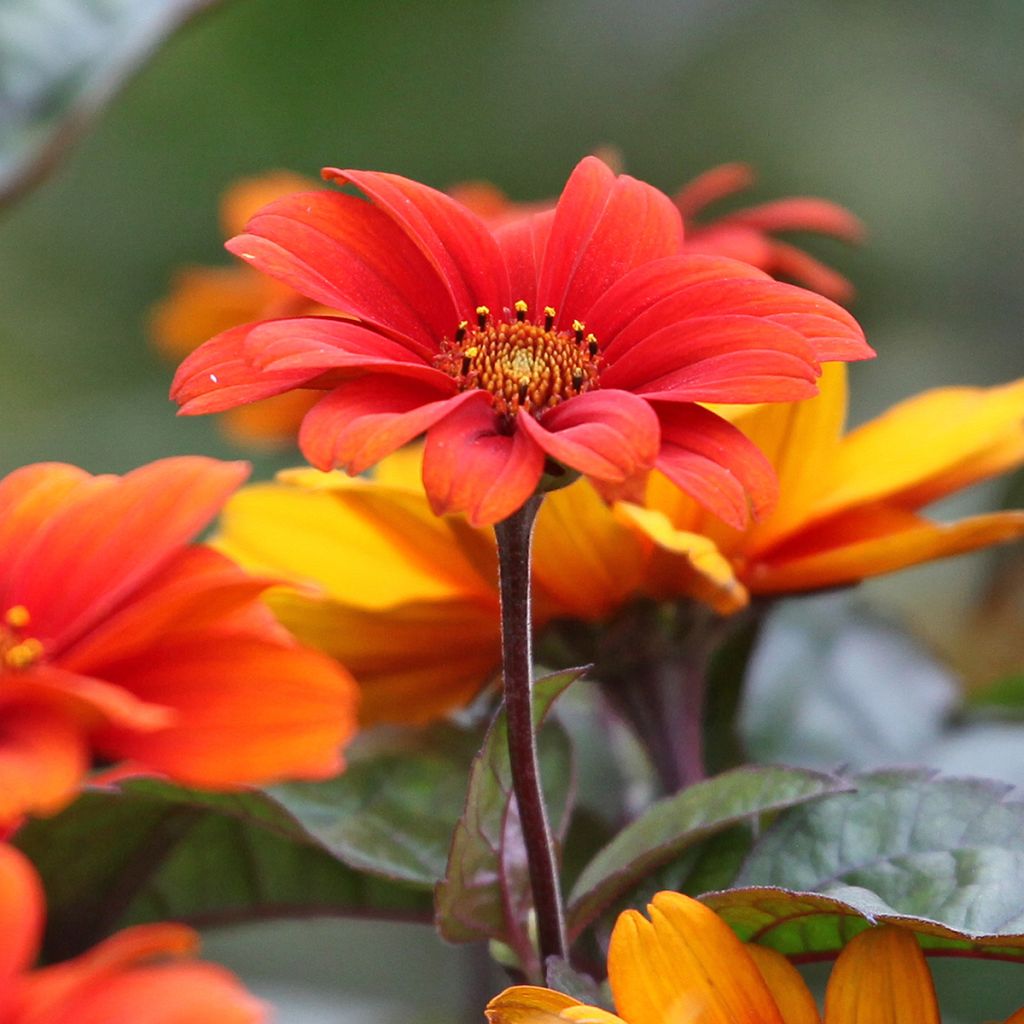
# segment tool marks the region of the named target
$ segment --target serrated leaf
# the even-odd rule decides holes
[[[855,906],[863,914],[895,915],[953,931],[965,942],[1024,933],[1024,801],[1014,788],[991,780],[942,778],[929,771],[876,771],[851,778],[857,790],[786,812],[771,826],[753,848],[736,881],[736,886],[777,886],[791,891],[816,893],[851,902],[850,892],[858,894]]]
[[[6,0],[0,7],[0,202],[5,201],[37,178],[115,93],[118,87],[172,31],[193,14],[212,5],[215,0],[46,0]]]
[[[114,929],[130,923],[170,919],[205,924],[315,912],[338,915],[352,913],[429,919],[430,901],[425,894],[358,874],[338,861],[281,808],[259,791],[225,795],[192,790],[159,781],[138,779],[107,788],[87,789],[76,802],[54,817],[29,821],[18,832],[14,842],[35,862],[46,888],[48,912],[44,956],[58,960],[77,954]]]
[[[536,957],[526,927],[531,904],[528,872],[513,792],[507,742],[507,724],[503,711],[498,714],[472,767],[465,809],[453,836],[446,874],[436,891],[436,921],[442,936],[455,943],[494,938],[511,946],[525,963]],[[554,722],[540,729],[538,749],[546,800],[554,832],[563,837],[569,819],[572,785],[572,756],[567,734]],[[554,701],[585,670],[571,669],[535,681],[533,711],[536,724],[542,723]]]
[[[873,893],[854,887],[836,887],[832,896],[767,887],[750,887],[706,894],[700,899],[717,912],[742,939],[770,947],[796,960],[814,960],[837,954],[857,933],[874,924],[893,923],[914,931],[926,950],[958,952],[980,957],[1024,961],[1024,934],[990,935],[971,933],[918,917],[900,914]]]
[[[654,803],[646,812],[620,832],[583,870],[572,892],[568,911],[570,932],[577,935],[604,910],[641,883],[645,876],[668,865],[694,844],[752,818],[848,789],[848,783],[831,775],[782,767],[737,768]]]
[[[443,722],[427,729],[403,729],[364,739],[349,750],[347,770],[335,779],[317,783],[297,783],[273,787],[267,792],[327,849],[349,866],[384,878],[431,888],[444,876],[454,827],[463,810],[470,765],[482,742],[479,730]]]

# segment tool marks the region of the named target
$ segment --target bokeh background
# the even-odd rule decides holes
[[[41,458],[73,461],[95,471],[124,471],[156,456],[192,452],[237,457],[210,419],[177,419],[165,395],[172,370],[153,354],[147,340],[147,314],[181,264],[226,264],[218,220],[219,194],[237,177],[283,167],[314,175],[322,164],[392,170],[440,186],[475,178],[489,179],[520,200],[554,195],[579,156],[602,146],[616,146],[630,171],[668,190],[717,162],[749,160],[761,173],[754,199],[812,193],[841,201],[866,220],[871,237],[859,251],[817,239],[809,247],[854,279],[859,292],[853,307],[881,358],[853,370],[853,419],[862,420],[904,396],[940,383],[994,384],[1024,374],[1021,327],[1024,316],[1024,5],[1017,0],[849,0],[644,0],[437,0],[429,4],[384,0],[227,0],[185,26],[129,84],[50,178],[0,217],[0,473]],[[239,968],[258,990],[288,997],[279,1021],[447,1020],[464,1011],[472,964],[425,932],[369,923],[301,922],[211,935],[207,949]],[[862,589],[859,599],[935,639],[961,621],[988,563],[1005,553],[918,570]],[[1006,1011],[998,992],[1024,991],[1021,968],[994,964],[984,984],[964,985],[964,964],[937,968],[950,1005],[971,1021]],[[1009,499],[1006,480],[958,499],[949,513],[992,507]],[[260,456],[256,473],[268,474],[281,459]]]

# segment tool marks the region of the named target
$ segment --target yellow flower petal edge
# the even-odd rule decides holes
[[[815,1000],[799,972],[782,954],[762,946],[749,944],[744,947],[757,966],[774,998],[786,1024],[822,1024]]]
[[[663,892],[656,894],[648,908],[650,920],[635,911],[626,911],[619,917],[612,934],[608,959],[609,978],[617,1010],[629,1024],[678,1024],[691,1020],[706,1024],[785,1024],[764,977],[740,940],[710,908],[679,893]]]
[[[859,934],[843,949],[832,970],[826,991],[824,1024],[941,1024],[937,1000],[930,972],[919,944],[913,933],[895,926],[888,925],[870,929]]]
[[[598,1007],[585,1005],[566,995],[549,989],[531,986],[516,986],[506,990],[490,1001],[485,1011],[487,1019],[493,1024],[552,1024],[556,1022],[573,1021],[579,1024],[626,1024],[620,1018]]]

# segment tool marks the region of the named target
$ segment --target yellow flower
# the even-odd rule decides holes
[[[823,1018],[799,972],[779,953],[763,947],[743,944],[720,918],[701,903],[677,893],[660,892],[649,906],[650,920],[632,909],[619,916],[612,934],[608,960],[609,982],[619,1016],[548,989],[528,986],[511,987],[492,1000],[485,1011],[491,1024],[556,1024],[565,1020],[593,1024],[821,1024],[928,1024],[940,1024],[939,1009],[929,970],[918,942],[911,932],[889,925],[864,930],[845,947],[835,964],[827,987]],[[1022,1024],[1024,1007],[1004,1023]]]
[[[951,524],[935,523],[917,511],[940,498],[1024,463],[1024,380],[993,388],[950,387],[929,391],[900,403],[876,419],[844,435],[847,395],[845,366],[829,364],[821,379],[819,396],[803,402],[732,409],[732,418],[767,455],[778,475],[780,496],[775,510],[743,532],[731,529],[706,514],[662,477],[652,473],[642,504],[621,504],[616,510],[667,552],[685,550],[699,538],[712,541],[731,564],[736,583],[752,594],[775,595],[853,583],[865,578],[1024,536],[1024,512],[1012,511],[973,516]]]

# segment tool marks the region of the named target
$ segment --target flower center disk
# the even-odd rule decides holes
[[[503,321],[492,318],[488,307],[478,307],[476,324],[461,323],[453,338],[443,340],[434,366],[453,377],[462,391],[472,388],[484,389],[493,396],[493,405],[498,413],[512,417],[522,409],[538,416],[561,402],[598,386],[600,356],[596,336],[587,333],[583,324],[575,320],[571,330],[555,330],[556,312],[546,306],[541,323],[528,321],[526,302],[515,303],[515,319]]]

